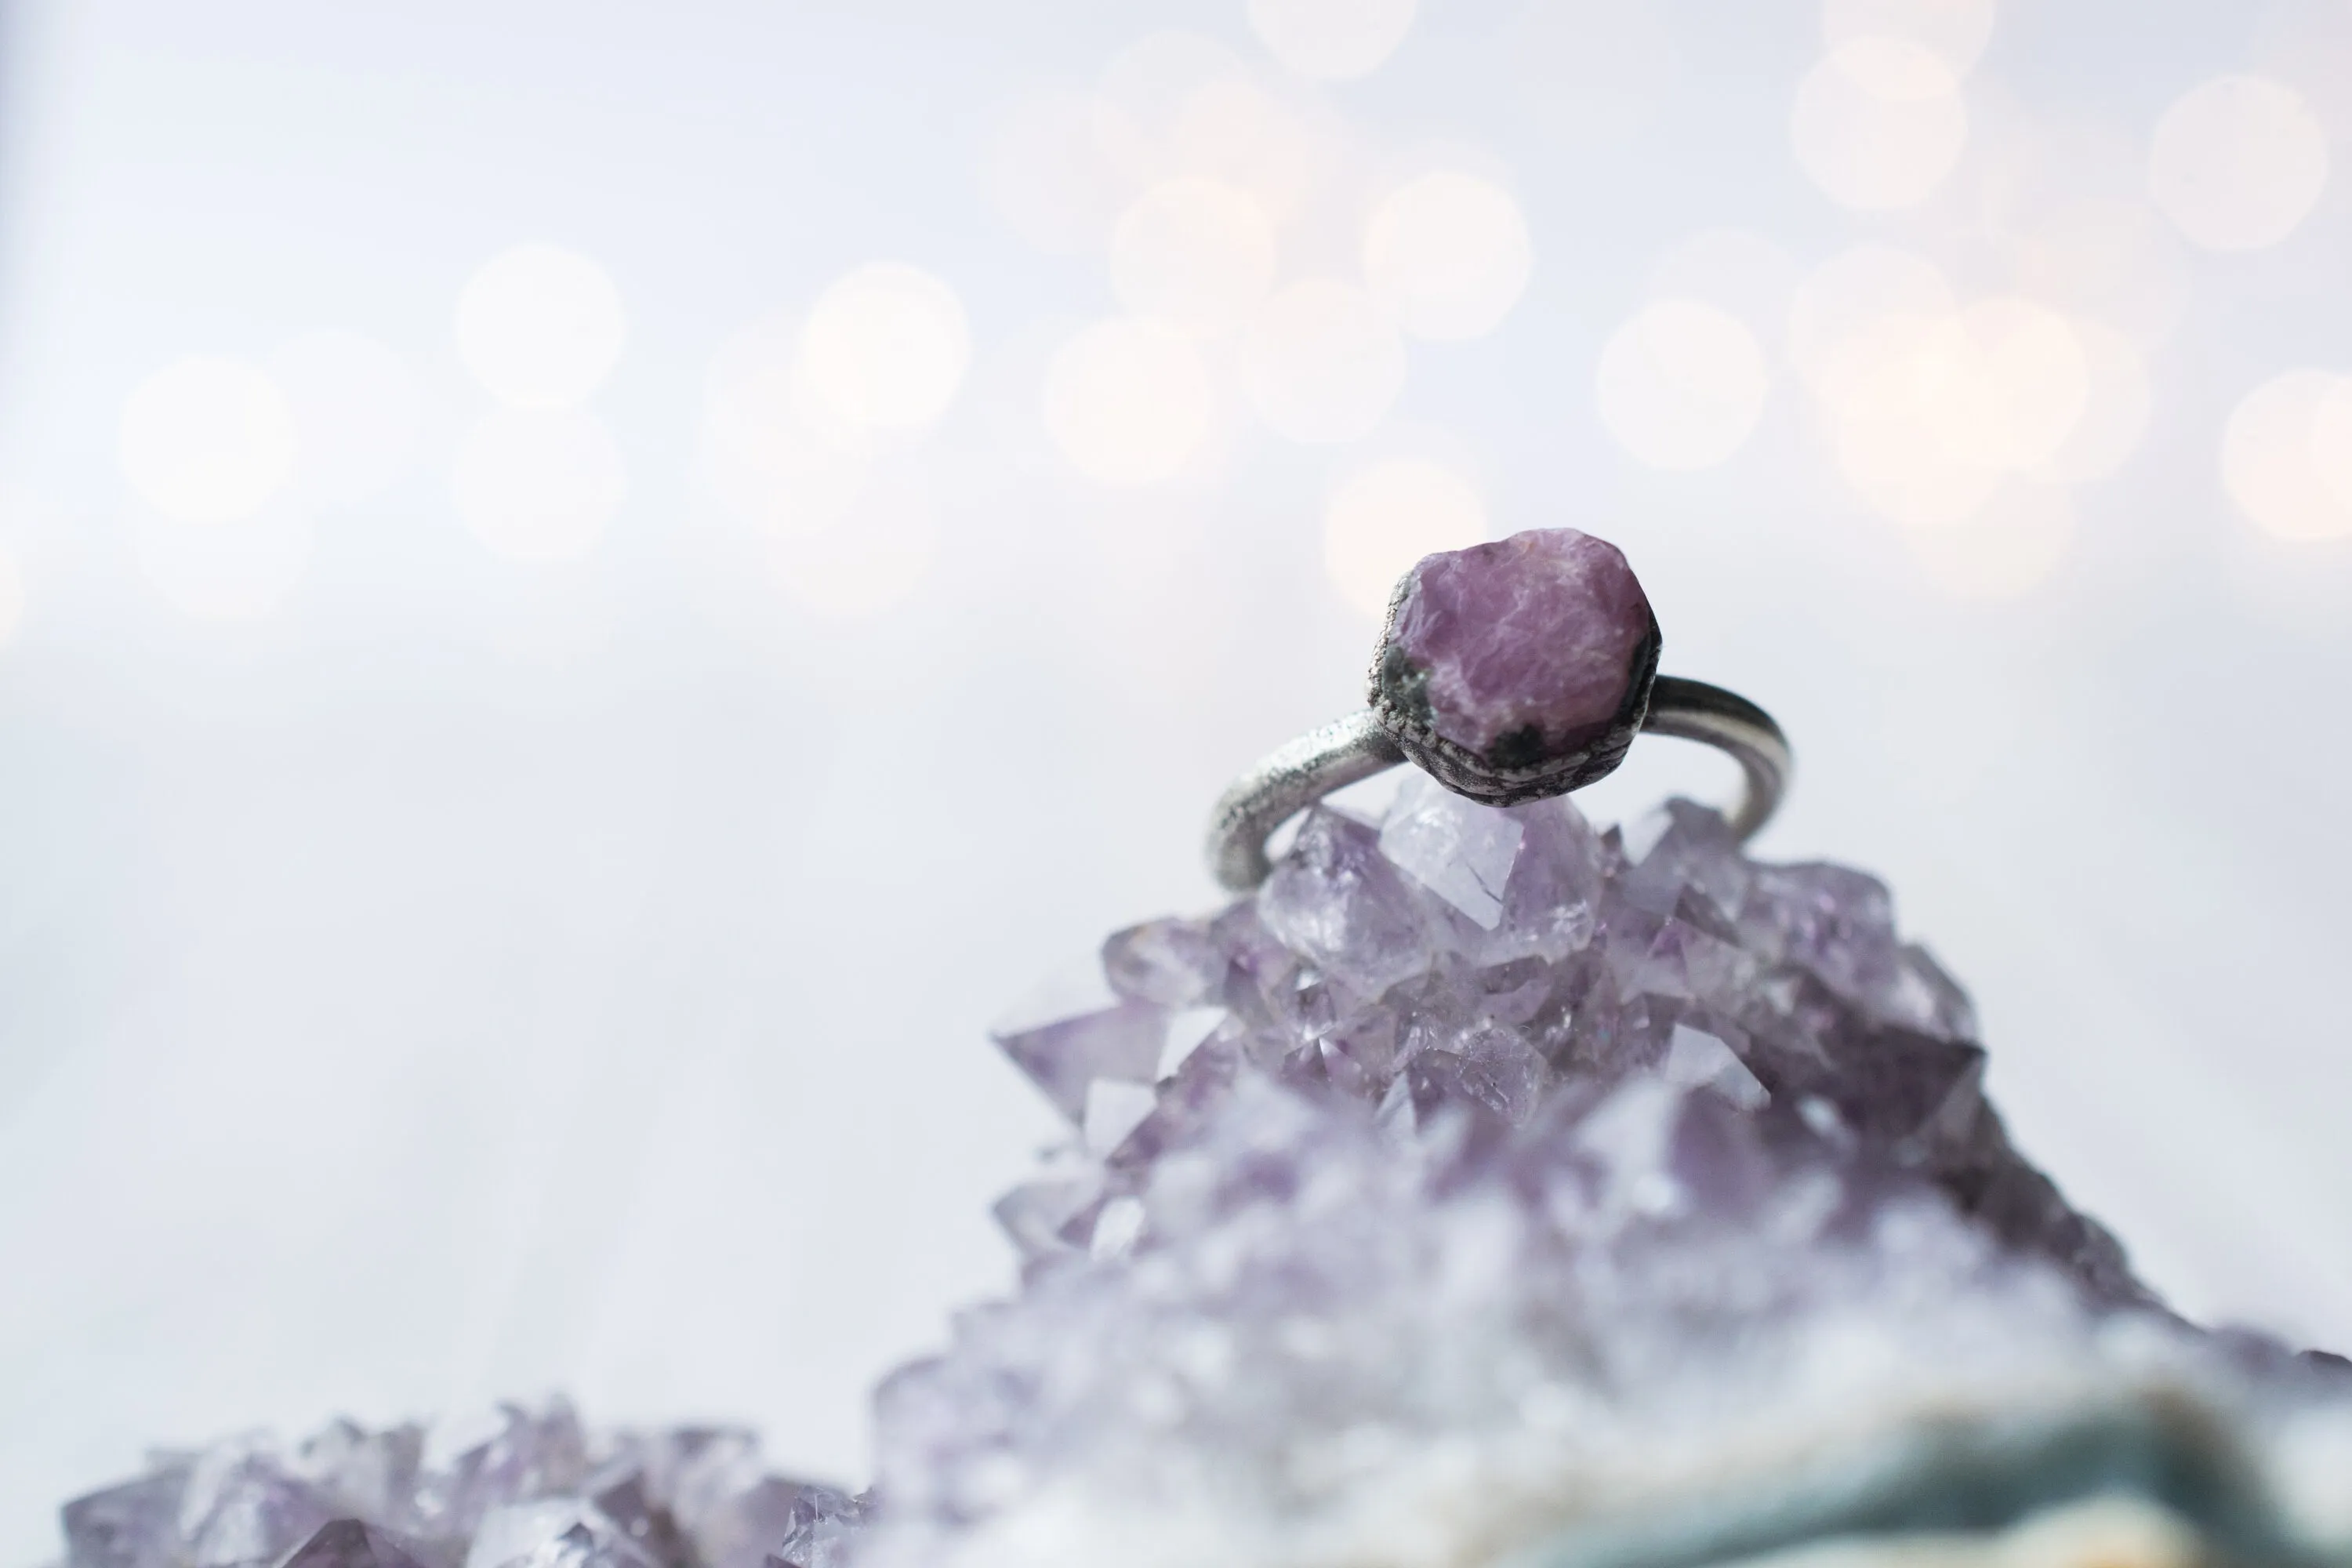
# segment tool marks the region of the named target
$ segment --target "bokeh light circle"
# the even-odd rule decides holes
[[[811,310],[800,345],[799,374],[821,420],[857,435],[919,430],[936,422],[952,403],[969,367],[971,348],[969,330],[961,300],[948,284],[920,268],[897,262],[877,262],[858,268],[828,286]]]
[[[1055,445],[1081,473],[1101,483],[1122,486],[1150,485],[1173,477],[1203,444],[1212,427],[1214,403],[1206,370],[1193,343],[1171,328],[1154,321],[1121,317],[1095,323],[1078,332],[1056,353],[1047,367],[1043,397],[1043,422]]]
[[[2079,317],[2086,313],[2126,332],[2143,346],[2161,342],[2170,333],[2187,306],[2190,284],[2172,227],[2151,203],[2141,199],[2105,195],[2072,202],[2030,224],[2009,242],[2016,287]]]
[[[1302,76],[1324,79],[1350,79],[1369,75],[1390,58],[1411,28],[1418,0],[1249,0],[1247,13],[1251,27],[1271,54],[1287,68]]]
[[[2352,500],[2333,479],[2352,460],[2352,453],[2332,444],[2352,435],[2334,410],[2352,394],[2352,379],[2329,371],[2305,369],[2286,372],[2253,388],[2236,405],[2224,426],[2220,460],[2225,489],[2242,512],[2267,533],[2288,541],[2315,541],[2352,535]]]
[[[1920,529],[1951,526],[1976,514],[2008,475],[2043,471],[2059,457],[2084,420],[2091,392],[2089,362],[2074,329],[2062,315],[2028,300],[2002,296],[1956,311],[1894,310],[1855,324],[1832,375],[1822,384],[1840,470],[1865,504],[1894,521]]]
[[[1916,205],[1932,194],[1957,163],[1968,138],[1968,117],[1954,71],[1937,54],[1916,42],[1895,37],[1863,37],[1837,45],[1801,82],[1789,127],[1792,148],[1802,170],[1830,199],[1853,211],[1887,212]]]
[[[2316,204],[2329,176],[2326,132],[2298,92],[2283,83],[2257,76],[2232,74],[2202,83],[2176,100],[2159,119],[2150,142],[2147,175],[2148,195],[2189,240],[2206,248],[2226,252],[2252,250],[2276,244],[2296,230]]]
[[[1368,463],[1349,473],[1333,489],[1324,513],[1324,542],[1327,570],[1345,602],[1370,618],[1382,616],[1396,581],[1423,555],[1476,543],[1487,536],[1487,518],[1478,487],[1454,468],[1423,457],[1389,457]]]
[[[549,244],[529,243],[509,247],[485,262],[463,286],[457,307],[456,335],[460,358],[479,384],[498,401],[517,408],[569,408],[584,402],[604,384],[619,361],[626,337],[626,321],[619,289],[602,266],[581,253]]]
[[[497,409],[479,419],[460,441],[452,474],[453,499],[461,519],[494,553],[528,563],[579,559],[590,552],[626,500],[626,471],[616,443],[603,421],[588,411],[574,409]]]
[[[2000,485],[2004,474],[1975,452],[1955,447],[1933,418],[1925,416],[1916,404],[1899,403],[1882,407],[1859,403],[1832,416],[1832,445],[1840,474],[1864,505],[1882,517],[1907,528],[1931,530],[1957,526],[1977,514]]]
[[[1303,279],[1277,291],[1255,313],[1240,347],[1243,388],[1254,411],[1275,432],[1303,444],[1337,444],[1360,438],[1376,426],[1402,391],[1406,371],[1405,351],[1391,321],[1367,291],[1332,278]]]
[[[1375,294],[1392,310],[1403,330],[1428,340],[1460,340],[1482,335],[1498,325],[1525,290],[1533,268],[1533,252],[1525,216],[1513,195],[1490,181],[1459,172],[1441,171],[1419,176],[1392,191],[1373,209],[1364,242],[1364,272]]]
[[[1276,263],[1276,233],[1262,203],[1249,192],[1220,180],[1191,175],[1164,182],[1143,194],[1118,220],[1111,236],[1110,266],[1114,290],[1129,312],[1159,320],[1194,335],[1212,336],[1230,331],[1265,297],[1273,283]]]
[[[1618,329],[1602,349],[1595,378],[1596,399],[1602,422],[1618,443],[1640,463],[1666,470],[1697,469],[1721,464],[1744,446],[1760,416],[1770,384],[1765,358],[1752,333],[1737,318],[1712,305],[1691,300],[1664,300],[1650,304]]]
[[[224,522],[254,515],[288,482],[294,470],[298,447],[294,415],[282,391],[264,369],[236,358],[204,356],[181,360],[151,374],[133,390],[121,411],[117,453],[124,474],[133,491],[168,519],[189,523]]]

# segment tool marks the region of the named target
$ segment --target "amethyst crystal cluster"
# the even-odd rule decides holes
[[[1258,891],[1206,919],[1158,921],[1112,936],[1081,994],[1042,1002],[997,1040],[1072,1122],[1070,1143],[996,1208],[1025,1262],[1017,1296],[961,1313],[943,1353],[898,1372],[878,1391],[877,1484],[864,1500],[765,1474],[741,1434],[587,1437],[564,1412],[513,1413],[481,1442],[428,1452],[417,1433],[333,1430],[289,1452],[246,1443],[162,1460],[148,1478],[68,1506],[70,1568],[1691,1568],[1840,1535],[1996,1528],[2104,1489],[2151,1500],[2134,1526],[2043,1557],[2186,1568],[2216,1538],[2231,1561],[2352,1563],[2352,1395],[2327,1361],[2181,1324],[2133,1277],[2116,1243],[2018,1153],[1980,1091],[1984,1057],[1960,990],[1895,927],[1885,889],[1850,869],[1751,862],[1714,814],[1679,803],[1633,830],[1596,833],[1566,799],[1489,808],[1412,774],[1380,820],[1318,808]]]
[[[964,1313],[945,1354],[897,1373],[879,1392],[878,1512],[858,1545],[861,1568],[948,1564],[1537,1564],[1714,1562],[1867,1527],[1997,1523],[2075,1473],[2213,1477],[2345,1468],[2296,1505],[2336,1518],[2352,1544],[2352,1398],[2325,1359],[2191,1331],[2135,1279],[2116,1242],[2018,1152],[1980,1089],[1985,1061],[1966,996],[1924,952],[1899,938],[1885,888],[1838,866],[1753,863],[1714,813],[1679,802],[1632,831],[1596,833],[1567,799],[1490,808],[1412,773],[1380,821],[1318,808],[1257,892],[1207,919],[1156,921],[1106,942],[1097,996],[1036,1009],[997,1038],[1075,1126],[1065,1157],[997,1208],[1027,1262],[1019,1298]],[[2270,1480],[2151,1489],[2181,1508],[2227,1495],[2229,1519],[2278,1517]],[[1950,1439],[1973,1458],[1871,1436],[1979,1420],[1997,1432]],[[1743,1497],[1713,1538],[1693,1537],[1707,1500]],[[2231,1543],[2259,1560],[2270,1537]]]
[[[242,1436],[194,1453],[157,1453],[144,1478],[76,1500],[62,1510],[70,1568],[835,1568],[838,1541],[861,1518],[861,1504],[838,1490],[768,1472],[752,1434],[722,1428],[591,1436],[561,1401],[539,1410],[508,1406],[476,1432],[405,1426],[371,1432],[341,1421],[296,1446]]]

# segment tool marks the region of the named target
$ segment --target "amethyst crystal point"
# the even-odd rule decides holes
[[[186,1466],[173,1466],[141,1479],[81,1497],[66,1504],[61,1511],[68,1568],[173,1568],[179,1554],[178,1518],[189,1475]]]
[[[1092,1087],[1101,1080],[1139,1085],[1151,1082],[1165,1046],[1170,1012],[1147,1001],[1126,1000],[1111,993],[1096,974],[1082,984],[1069,979],[1051,983],[991,1032],[995,1042],[1074,1123],[1084,1121]]]
[[[858,1530],[866,1519],[866,1500],[827,1488],[810,1488],[796,1503],[791,1521],[777,1550],[767,1559],[768,1568],[848,1568]]]
[[[670,1509],[657,1500],[644,1471],[636,1466],[625,1464],[589,1482],[590,1500],[632,1545],[659,1568],[693,1568],[695,1553]]]
[[[283,1568],[450,1568],[431,1545],[351,1517],[331,1521],[321,1526],[284,1561]]]
[[[576,1498],[551,1498],[493,1509],[484,1517],[465,1557],[464,1568],[659,1568],[654,1558],[591,1501]]]
[[[338,1420],[300,1445],[295,1461],[298,1471],[332,1502],[338,1513],[370,1520],[410,1522],[423,1464],[425,1429],[413,1424],[373,1432],[347,1420]]]
[[[1659,632],[1648,601],[1620,551],[1574,529],[1531,531],[1422,560],[1399,584],[1371,674],[1371,702],[1381,724],[1411,758],[1453,790],[1498,805],[1564,793],[1602,777],[1619,763],[1645,712],[1661,648]]]
[[[334,1510],[328,1500],[291,1471],[268,1444],[240,1440],[217,1446],[196,1459],[180,1507],[181,1559],[187,1568],[243,1568],[249,1564],[273,1564],[327,1521]]]
[[[718,1500],[713,1500],[692,1513],[693,1539],[698,1551],[693,1560],[706,1568],[760,1568],[789,1527],[801,1500],[810,1489],[807,1483],[764,1473]]]
[[[584,1479],[588,1468],[585,1436],[570,1405],[558,1398],[539,1411],[513,1405],[500,1406],[495,1416],[478,1426],[435,1428],[428,1436],[427,1458],[432,1461],[420,1484],[417,1506],[422,1532],[442,1540],[472,1536],[489,1509],[572,1491]]]
[[[1422,916],[1397,868],[1380,853],[1378,831],[1335,811],[1319,807],[1307,814],[1290,853],[1279,863],[1256,895],[1256,910],[1265,928],[1297,955],[1333,978],[1374,995],[1427,966],[1431,959]]]

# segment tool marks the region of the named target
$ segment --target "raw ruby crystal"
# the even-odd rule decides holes
[[[1613,545],[1572,529],[1530,531],[1422,560],[1406,578],[1376,677],[1375,701],[1422,714],[1433,734],[1499,767],[1527,766],[1587,748],[1625,720],[1629,702],[1654,668],[1658,638],[1650,605],[1622,552]]]

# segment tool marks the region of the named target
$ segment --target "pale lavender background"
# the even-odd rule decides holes
[[[1195,846],[1204,805],[1238,764],[1354,699],[1369,626],[1325,583],[1316,513],[1340,454],[1247,437],[1216,485],[1137,501],[1071,479],[1035,430],[1040,345],[1109,302],[1100,261],[1038,255],[988,205],[973,150],[1024,92],[1077,84],[1150,29],[1181,25],[1255,54],[1239,4],[848,4],[35,0],[9,18],[0,447],[27,577],[27,615],[0,675],[0,1560],[51,1555],[55,1501],[133,1467],[142,1446],[348,1412],[373,1421],[563,1386],[598,1420],[748,1419],[787,1463],[856,1479],[867,1382],[1009,1272],[984,1208],[1053,1125],[981,1036],[997,1008],[1116,924],[1211,900]],[[1666,5],[1682,66],[1655,119],[1622,138],[1560,145],[1499,58],[1513,0],[1433,0],[1393,61],[1326,96],[1370,136],[1472,143],[1508,168],[1535,234],[1535,281],[1498,333],[1415,351],[1401,415],[1452,431],[1484,468],[1496,527],[1589,521],[1628,548],[1667,627],[1667,668],[1735,684],[1785,719],[1804,771],[1767,851],[1868,866],[1981,1003],[2015,1131],[2186,1309],[2352,1346],[2352,1033],[2345,1025],[2352,562],[2343,542],[2289,549],[2234,516],[2214,475],[2221,421],[2248,386],[2299,363],[2352,367],[2352,157],[2292,243],[2241,259],[2180,254],[2191,291],[2138,457],[2079,496],[2081,532],[2050,581],[2011,601],[1955,602],[1822,476],[1783,371],[1751,444],[1721,469],[1663,476],[1627,462],[1592,414],[1592,363],[1659,252],[1694,229],[1745,224],[1809,263],[1870,234],[1924,240],[1824,202],[1787,153],[1789,97],[1820,47],[1811,5]],[[973,372],[919,459],[940,500],[940,559],[913,598],[866,619],[718,616],[681,538],[703,365],[740,324],[877,257],[915,261],[954,284],[972,321]],[[324,520],[300,589],[272,616],[226,628],[181,616],[142,578],[111,443],[124,394],[159,363],[197,350],[254,355],[320,325],[359,329],[424,359],[437,411],[409,478],[363,510]],[[485,256],[530,237],[574,245],[612,269],[631,311],[627,357],[599,401],[628,458],[633,500],[588,563],[533,572],[485,554],[450,511],[446,451],[471,400],[448,341],[455,292]],[[2262,15],[2236,0],[2018,0],[1971,84],[2140,137],[2178,92],[2250,57]],[[1721,782],[1705,759],[1644,754],[1594,809]]]

